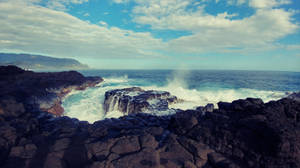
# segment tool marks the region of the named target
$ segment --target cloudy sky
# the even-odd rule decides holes
[[[0,0],[0,52],[6,52],[40,54],[56,57],[74,58],[95,68],[102,69],[174,69],[178,68],[199,69],[228,69],[300,71],[300,0],[295,0]]]

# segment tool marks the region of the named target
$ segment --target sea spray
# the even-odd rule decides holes
[[[119,78],[110,78],[104,79],[104,82],[93,88],[89,88],[83,91],[74,91],[70,94],[63,100],[62,104],[65,110],[65,115],[71,117],[77,118],[81,120],[89,121],[91,124],[95,121],[104,119],[105,118],[115,117],[116,118],[122,116],[122,114],[113,108],[115,107],[115,103],[110,104],[110,109],[114,109],[107,113],[105,113],[103,109],[104,96],[106,91],[119,88],[120,87],[128,87],[128,80],[126,76],[123,76]]]
[[[168,84],[167,84],[169,87],[173,87],[174,89],[181,88],[187,89],[188,88],[187,79],[188,77],[189,79],[190,71],[188,70],[184,70],[180,69],[182,70],[175,70],[173,71],[171,76],[167,78],[167,80]]]
[[[293,91],[293,89],[283,91],[279,90],[264,90],[265,86],[277,88],[288,87],[297,89],[298,85],[288,85],[284,82],[292,79],[296,81],[290,83],[297,83],[297,79],[289,78],[284,78],[278,82],[266,80],[262,82],[263,77],[259,76],[256,80],[249,81],[249,77],[245,78],[242,76],[228,76],[223,72],[207,71],[199,73],[197,72],[182,70],[168,72],[168,75],[163,74],[168,71],[147,71],[143,72],[137,71],[120,71],[121,76],[106,77],[104,82],[93,88],[89,88],[83,91],[75,91],[68,95],[63,101],[63,106],[65,110],[65,115],[92,122],[103,119],[113,117],[119,117],[123,115],[114,105],[113,109],[106,114],[103,109],[104,96],[106,91],[114,89],[129,88],[129,87],[138,86],[145,90],[150,90],[167,91],[179,98],[184,100],[184,102],[170,105],[169,108],[191,109],[211,103],[212,103],[216,106],[219,101],[230,102],[237,99],[243,99],[249,97],[260,98],[265,102],[272,100],[277,100],[286,96],[286,91]],[[244,87],[250,81],[252,88],[241,87],[240,85],[242,82]],[[157,115],[167,114],[161,111],[157,111]],[[261,89],[257,89],[255,88],[262,85]],[[228,84],[232,84],[232,86],[228,88]],[[280,79],[280,77],[272,79]],[[255,76],[257,72],[252,75]],[[282,84],[278,83],[282,81]],[[224,86],[220,85],[224,83]]]

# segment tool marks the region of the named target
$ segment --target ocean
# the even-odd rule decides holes
[[[116,118],[122,116],[122,113],[115,111],[105,114],[102,105],[104,101],[104,95],[107,90],[116,89],[138,86],[146,90],[154,90],[167,91],[179,98],[184,100],[184,102],[173,105],[169,108],[193,109],[199,106],[203,106],[209,103],[213,103],[216,109],[218,101],[231,102],[234,100],[248,98],[246,97],[260,98],[265,102],[273,100],[277,100],[286,96],[292,92],[300,91],[300,72],[257,71],[201,70],[85,70],[87,71],[79,71],[86,76],[100,76],[104,78],[104,82],[93,88],[89,88],[83,91],[73,91],[65,97],[62,104],[65,110],[65,115],[87,121],[91,123],[95,121],[107,118]],[[158,112],[156,115],[165,115],[167,114]]]

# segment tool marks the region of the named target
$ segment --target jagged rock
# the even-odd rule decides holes
[[[153,168],[151,167],[158,168],[159,166],[159,157],[158,152],[153,149],[146,148],[142,150],[142,151],[130,154],[131,155],[126,155],[122,157],[116,159],[111,162],[112,165],[117,168],[129,168],[127,167],[134,168]]]
[[[35,155],[37,148],[34,144],[28,144],[24,146],[18,146],[11,148],[11,150],[9,156],[10,157],[15,157],[24,158],[26,159],[31,158]]]
[[[117,141],[111,149],[111,152],[118,154],[123,154],[135,152],[139,150],[140,149],[140,145],[139,142],[138,137],[134,136],[135,137],[129,137],[118,139]]]
[[[198,120],[197,118],[202,115],[202,112],[187,110],[188,111],[179,112],[171,117],[169,125],[169,129],[172,130],[178,134],[184,134],[188,132],[191,129],[198,124]],[[186,115],[189,114],[191,115]]]
[[[196,108],[197,111],[201,111],[204,116],[205,113],[212,112],[213,112],[214,108],[214,105],[212,104],[207,104],[207,105],[203,107],[204,106],[200,106]]]
[[[295,92],[293,93],[286,97],[293,100],[300,101],[300,92]]]
[[[63,156],[62,152],[58,153],[49,153],[46,158],[44,163],[44,167],[47,168],[67,168],[67,165],[63,159],[62,161],[62,156]]]
[[[3,138],[3,135],[0,136],[1,137],[0,140],[0,166],[2,165],[5,160],[6,160],[8,156],[10,151],[9,146],[10,146],[8,141]]]
[[[6,140],[7,140],[8,143],[12,145],[16,143],[17,137],[17,135],[16,128],[15,128],[11,126],[6,123],[0,123],[0,137],[1,137]]]
[[[219,103],[219,110],[210,108],[203,114],[203,109],[182,111],[169,116],[157,116],[141,113],[133,114],[116,119],[107,119],[90,124],[66,117],[55,117],[43,111],[37,106],[27,103],[32,99],[21,99],[13,96],[28,96],[29,92],[19,88],[27,88],[20,83],[15,91],[7,89],[4,93],[16,93],[9,96],[13,99],[6,99],[8,95],[0,96],[1,107],[0,118],[0,167],[7,168],[15,168],[55,167],[62,168],[101,167],[108,168],[133,167],[144,168],[148,167],[179,168],[216,168],[280,168],[284,167],[291,168],[300,167],[300,102],[289,98],[264,103],[258,99],[252,99],[238,100],[231,103]],[[31,74],[34,72],[20,71],[14,68],[10,74],[17,75]],[[0,85],[7,82],[0,80]],[[18,83],[19,76],[14,81]],[[41,77],[40,80],[48,80]]]
[[[157,148],[158,144],[158,143],[155,139],[155,137],[149,134],[144,134],[146,135],[142,135],[140,138],[141,148],[150,148],[154,149]]]
[[[3,99],[0,103],[0,115],[7,117],[11,116],[16,117],[17,117],[25,112],[25,109],[23,104],[18,102],[16,102],[16,100],[11,97],[7,97]]]
[[[99,141],[94,143],[88,144],[86,144],[86,146],[88,153],[88,157],[89,159],[93,159],[97,161],[102,161],[108,158],[108,155],[111,153],[110,150],[115,143],[117,139],[109,139],[106,141]]]
[[[116,111],[114,110],[120,111],[127,115],[130,114],[143,112],[166,111],[170,110],[168,106],[173,103],[177,103],[179,101],[176,96],[172,96],[169,92],[163,91],[156,91],[152,90],[146,91],[138,87],[131,87],[133,88],[118,89],[107,91],[105,94],[104,106],[104,110],[106,113],[112,111]]]
[[[21,74],[25,72],[26,71],[22,69],[17,67],[17,66],[10,65],[8,66],[0,66],[0,75],[1,77],[8,76],[13,76],[19,74]]]
[[[36,72],[22,70],[22,69],[15,66],[0,66],[0,73],[0,115],[4,111],[10,110],[9,115],[18,115],[22,113],[23,109],[31,110],[33,106],[36,106],[42,110],[56,115],[58,116],[62,115],[63,111],[62,107],[60,106],[62,97],[74,89],[81,90],[95,85],[103,81],[103,79],[99,77],[85,77],[81,74],[75,71],[62,72],[42,73],[34,73]],[[8,107],[6,110],[2,109]]]
[[[64,150],[68,148],[71,142],[71,139],[67,138],[61,138],[63,139],[58,139],[52,147],[51,151],[59,151]]]

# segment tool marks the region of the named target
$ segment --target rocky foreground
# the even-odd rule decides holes
[[[9,168],[34,167],[65,168],[89,167],[98,168],[144,168],[148,167],[173,168],[260,168],[300,168],[300,102],[294,97],[264,103],[259,99],[238,100],[231,103],[218,103],[219,109],[204,113],[202,109],[182,111],[170,116],[153,116],[141,113],[127,116],[117,119],[108,119],[91,124],[66,117],[56,117],[41,108],[38,99],[48,99],[49,94],[55,97],[65,88],[80,86],[100,80],[96,79],[86,78],[75,72],[53,73],[40,73],[26,72],[14,67],[0,67],[0,74],[0,167]],[[30,78],[26,79],[26,73]],[[33,100],[38,102],[32,104]]]

